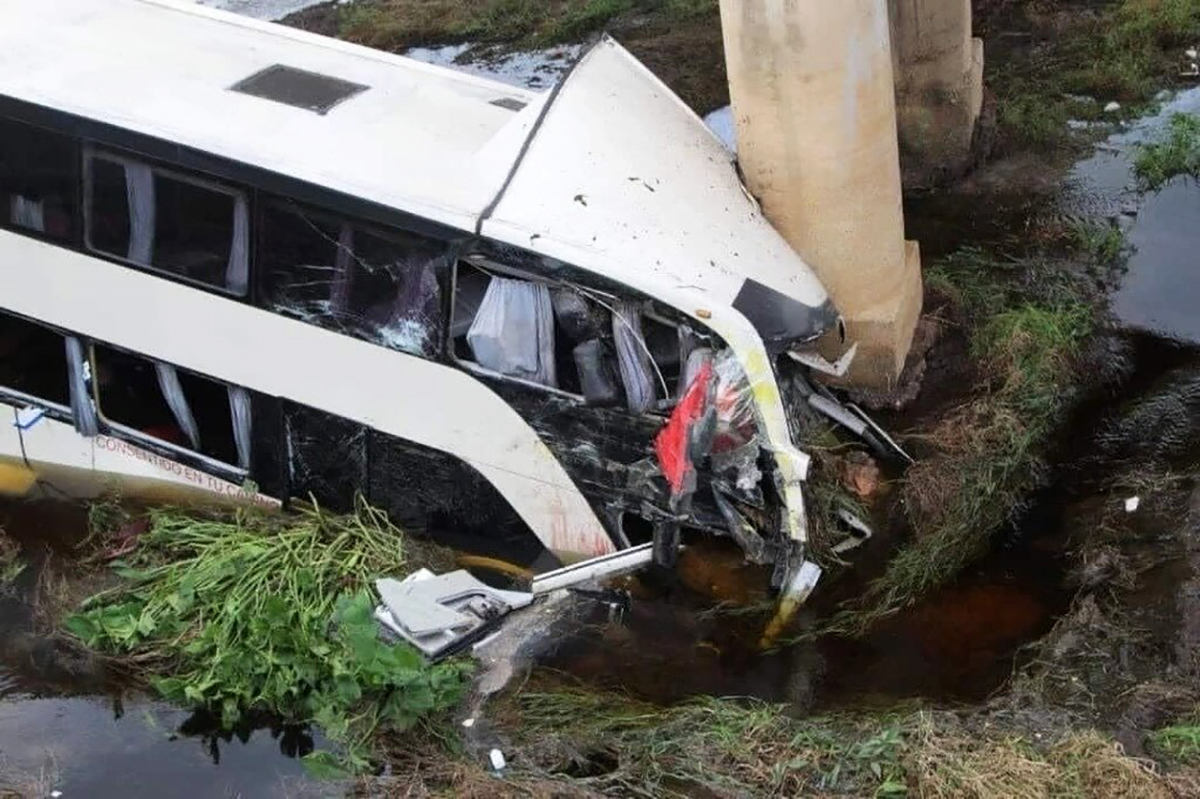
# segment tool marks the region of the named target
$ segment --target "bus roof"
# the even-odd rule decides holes
[[[114,125],[297,178],[468,230],[503,180],[522,140],[517,133],[497,152],[495,135],[522,115],[514,111],[539,97],[522,89],[294,29],[174,0],[54,0],[40,4],[23,0],[0,0],[0,94]],[[262,71],[279,65],[301,71],[292,77],[323,76],[366,87],[323,114],[230,89]],[[327,87],[309,84],[318,94]],[[277,82],[274,88],[297,89]]]
[[[835,314],[817,277],[765,219],[743,187],[727,153],[698,117],[628,53],[607,38],[585,55],[554,92],[538,93],[305,32],[175,0],[0,0],[0,94],[145,134],[338,191],[470,232],[480,223],[484,233],[627,283],[657,298],[678,300],[685,294],[707,300],[702,307],[733,305],[752,279],[752,300],[779,296],[820,311],[802,322],[827,326]]]

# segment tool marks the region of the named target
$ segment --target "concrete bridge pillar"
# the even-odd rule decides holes
[[[922,301],[919,251],[915,242],[905,242],[889,18],[886,0],[721,0],[720,7],[740,165],[749,187],[762,204],[765,215],[818,274],[847,322],[849,337],[860,343],[849,381],[862,386],[887,387],[898,377],[909,349]]]
[[[972,17],[971,0],[888,0],[892,34],[901,161],[905,186],[911,188],[927,187],[967,171],[973,156],[973,137],[982,107],[984,54],[982,39],[972,38]]]

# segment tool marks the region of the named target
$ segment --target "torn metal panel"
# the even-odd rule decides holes
[[[838,311],[828,299],[818,307],[809,306],[751,278],[747,278],[732,304],[734,309],[743,314],[757,330],[769,352],[779,353],[801,342],[812,341],[836,325],[840,317]]]
[[[835,361],[831,362],[815,351],[808,351],[788,350],[788,356],[799,363],[821,373],[840,378],[846,375],[857,352],[858,342],[855,342],[844,354]]]
[[[645,544],[597,558],[592,559],[538,575],[532,581],[531,590],[534,595],[540,595],[569,587],[582,585],[638,569],[648,565],[652,559],[652,544]]]
[[[487,633],[508,613],[527,606],[533,601],[533,594],[491,588],[463,570],[436,576],[424,568],[399,581],[386,577],[375,581],[383,604],[375,610],[376,619],[391,633],[409,642],[430,659],[437,660],[459,651]]]
[[[864,544],[873,537],[873,531],[871,527],[856,515],[844,509],[839,509],[836,516],[850,529],[851,535],[846,539],[833,546],[831,550],[835,555],[841,555]]]

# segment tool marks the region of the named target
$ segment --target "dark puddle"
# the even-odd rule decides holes
[[[1034,539],[1015,539],[1004,544],[980,566],[920,604],[881,623],[869,635],[855,640],[828,637],[763,653],[758,643],[771,611],[736,613],[684,585],[668,584],[649,597],[640,587],[624,619],[596,618],[594,624],[561,644],[542,665],[590,682],[666,705],[698,695],[748,696],[814,711],[866,704],[874,698],[892,700],[916,696],[944,703],[982,699],[1006,682],[1020,647],[1046,633],[1069,604],[1070,595],[1063,587],[1062,563],[1055,548],[1040,548]]]
[[[1200,89],[1192,89],[1169,100],[1158,114],[1139,120],[1098,147],[1095,154],[1077,164],[1072,171],[1064,210],[1108,217],[1128,232],[1129,258],[1112,306],[1115,317],[1122,326],[1193,344],[1200,344],[1200,316],[1195,312],[1200,296],[1200,182],[1190,178],[1178,178],[1153,194],[1141,196],[1132,164],[1139,145],[1152,142],[1165,135],[1170,118],[1177,113],[1200,114]]]
[[[206,714],[189,712],[155,700],[132,687],[130,681],[54,637],[37,632],[38,612],[33,601],[41,575],[70,568],[71,550],[86,530],[86,511],[79,505],[63,502],[0,502],[0,528],[20,544],[27,567],[0,595],[0,794],[9,789],[25,796],[46,796],[57,790],[67,797],[146,797],[309,796],[327,795],[329,788],[310,781],[299,758],[314,748],[313,735],[306,729],[279,725],[260,718],[238,729],[224,731]]]
[[[1128,236],[1132,251],[1125,276],[1113,300],[1114,314],[1126,325],[1192,343],[1200,343],[1200,251],[1195,228],[1200,224],[1200,184],[1193,180],[1178,179],[1146,201]]]

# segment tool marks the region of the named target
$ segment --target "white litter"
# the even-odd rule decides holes
[[[1140,502],[1140,497],[1135,496],[1125,499],[1125,511],[1128,513],[1133,513],[1138,509]]]
[[[470,728],[474,726],[475,720],[474,718],[468,718],[464,720],[461,723],[464,728]]]
[[[52,790],[49,795],[53,799],[57,799],[63,795],[63,792],[59,790]]]
[[[1121,110],[1121,104],[1115,101],[1111,101],[1104,108],[1105,113],[1112,113]]]
[[[438,576],[426,569],[421,569],[399,581],[389,578],[378,579],[375,584],[383,603],[375,609],[375,617],[388,632],[411,643],[432,660],[451,653],[461,646],[486,633],[489,626],[512,611],[527,606],[534,598],[528,593],[495,589],[481,582],[463,569]]]
[[[1193,59],[1197,59],[1200,55],[1200,51],[1197,50],[1197,48],[1191,48],[1184,52],[1188,58]]]
[[[489,755],[490,763],[495,771],[500,771],[504,769],[506,765],[506,760],[501,750],[495,748],[490,751]]]

